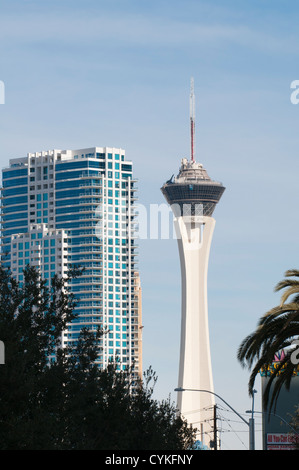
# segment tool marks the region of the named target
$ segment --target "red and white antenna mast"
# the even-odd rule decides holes
[[[191,162],[194,162],[195,150],[195,105],[194,84],[194,80],[192,76],[191,81],[190,102],[190,116],[191,136]]]

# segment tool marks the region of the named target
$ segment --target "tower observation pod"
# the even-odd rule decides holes
[[[208,445],[213,439],[213,416],[215,403],[210,348],[208,317],[207,284],[208,267],[210,248],[216,220],[211,216],[225,189],[222,184],[211,179],[202,165],[194,160],[194,149],[192,140],[190,160],[183,158],[178,176],[173,177],[162,186],[161,190],[173,213],[180,260],[181,274],[181,334],[178,387],[188,390],[178,392],[178,409],[184,419],[197,430],[197,440],[201,441],[202,445]],[[194,139],[194,119],[191,119],[191,139]],[[209,391],[213,393],[207,393],[196,391],[189,391],[188,389]],[[193,90],[191,85],[191,95]]]

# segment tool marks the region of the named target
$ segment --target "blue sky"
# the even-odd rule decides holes
[[[126,156],[134,162],[135,174],[139,179],[139,203],[164,203],[160,189],[165,180],[178,171],[181,157],[189,156],[189,88],[191,75],[195,81],[196,107],[196,160],[202,162],[212,178],[222,181],[227,189],[215,213],[216,223],[209,265],[209,318],[215,391],[241,413],[251,407],[247,391],[248,372],[241,369],[236,359],[237,348],[244,337],[254,329],[260,316],[277,303],[279,296],[272,290],[288,268],[299,268],[298,191],[299,107],[290,102],[290,83],[299,78],[298,2],[271,0],[170,0],[79,0],[9,0],[0,0],[0,79],[5,83],[6,101],[0,108],[0,166],[6,166],[9,159],[39,150],[109,146],[126,148]],[[142,240],[140,244],[140,267],[143,289],[144,367],[151,365],[159,377],[156,392],[158,398],[175,397],[173,390],[177,384],[180,319],[180,272],[176,240]],[[231,431],[222,433],[222,447],[245,449],[248,445],[247,426],[236,424],[232,431],[224,422],[222,427]],[[260,393],[255,406],[260,410]],[[233,430],[241,430],[237,437]]]

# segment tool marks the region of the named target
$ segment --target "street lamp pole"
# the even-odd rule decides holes
[[[249,427],[250,437],[250,441],[252,448],[252,450],[255,449],[255,430],[254,411],[254,396],[257,391],[255,390],[253,390],[252,400],[252,404],[251,417],[249,420]]]
[[[190,389],[179,387],[174,389],[174,391],[179,392],[189,391],[193,391],[209,393],[215,396],[221,400],[249,427],[249,449],[251,450],[255,450],[254,428],[254,424],[253,411],[252,409],[252,418],[248,421],[243,417],[228,403],[220,396],[214,392],[208,390],[194,389]],[[253,393],[256,393],[255,389]],[[253,403],[254,405],[254,401],[253,399]]]

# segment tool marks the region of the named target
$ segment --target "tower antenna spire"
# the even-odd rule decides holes
[[[192,76],[191,79],[190,100],[190,118],[191,138],[191,162],[194,162],[195,150],[195,103],[194,84],[194,80]]]

